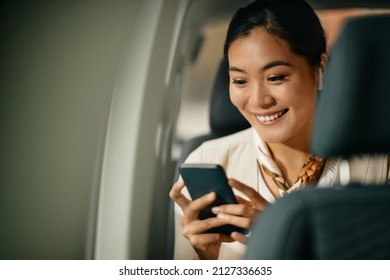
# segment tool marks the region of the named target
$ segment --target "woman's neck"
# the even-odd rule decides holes
[[[310,147],[308,143],[299,142],[299,143],[286,143],[268,143],[268,145],[274,160],[280,169],[285,179],[289,185],[293,184],[297,178],[301,169],[306,161],[311,155],[310,151]]]

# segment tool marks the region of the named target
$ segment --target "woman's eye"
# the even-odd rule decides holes
[[[271,76],[267,78],[268,81],[273,82],[281,81],[285,79],[287,77],[284,75],[273,75],[275,76]]]
[[[235,79],[231,82],[234,84],[239,85],[243,85],[247,83],[247,82],[248,81],[239,79]]]

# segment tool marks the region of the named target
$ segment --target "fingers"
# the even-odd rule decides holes
[[[186,208],[183,211],[183,216],[181,222],[182,226],[184,230],[184,235],[187,237],[193,234],[198,234],[203,233],[213,228],[228,224],[226,222],[220,219],[214,218],[210,218],[202,220],[198,220],[199,212],[217,199],[216,193],[212,193],[208,194],[197,199],[188,204]]]
[[[217,219],[219,219],[223,221],[228,224],[234,225],[243,228],[248,229],[251,227],[259,212],[255,211],[250,214],[245,212],[245,216],[236,216],[238,215],[224,213],[222,212],[217,215]],[[247,210],[252,209],[254,208],[250,208]]]
[[[221,205],[217,207],[212,207],[212,212],[219,215],[223,214],[239,216],[252,218],[256,216],[260,212],[256,208],[247,206],[248,205],[240,204],[224,204],[226,205]]]
[[[241,204],[247,205],[248,207],[252,207],[252,203],[249,201],[245,199],[240,196],[237,195],[236,198],[238,203]]]
[[[204,235],[209,230],[217,227],[222,226],[227,224],[227,222],[221,219],[217,218],[210,218],[203,220],[199,220],[187,221],[187,219],[183,218],[182,221],[183,231],[183,235],[189,239],[190,239],[190,236],[200,234]]]
[[[183,209],[184,213],[184,218],[188,219],[193,220],[197,219],[198,216],[200,211],[207,206],[216,200],[216,196],[217,197],[215,192],[213,192],[196,199],[186,205],[185,209]]]
[[[251,202],[253,206],[254,207],[261,211],[263,211],[269,203],[256,191],[252,188],[249,187],[234,179],[229,179],[228,182],[230,186],[238,190],[247,196]]]
[[[197,253],[200,259],[218,259],[219,251],[222,242],[232,242],[234,241],[230,236],[217,233],[204,233],[209,229],[226,224],[224,222],[216,218],[210,218],[203,220],[197,220],[193,221],[186,225],[183,225],[183,233],[184,237],[188,239],[190,243]]]
[[[185,185],[183,180],[181,178],[173,185],[169,194],[170,198],[173,200],[183,209],[190,203],[190,200],[182,194],[182,189],[183,189]]]
[[[211,245],[223,243],[221,242],[232,242],[235,240],[231,237],[226,235],[221,234],[211,233],[210,234],[204,233],[206,234],[201,234],[186,236],[194,248],[200,250],[204,250],[208,249]]]
[[[228,184],[247,196],[248,200],[241,197],[237,195],[238,204],[231,204],[221,205],[217,207],[212,207],[212,213],[217,214],[217,218],[222,220],[230,224],[243,228],[249,229],[252,225],[259,213],[264,210],[269,203],[256,191],[254,189],[247,186],[234,179],[229,179]],[[237,240],[241,242],[245,242],[245,238],[241,235],[235,235]]]
[[[197,213],[199,213],[199,208],[203,208],[203,203],[208,203],[212,197],[214,201],[216,197],[215,192],[192,202],[186,209],[181,222],[183,229],[183,236],[188,239],[192,246],[201,257],[203,259],[217,259],[220,245],[223,242],[232,242],[234,241],[230,236],[217,233],[207,233],[208,230],[227,224],[226,221],[219,219],[215,217],[202,220],[197,219]]]
[[[183,215],[181,220],[181,224],[183,228],[183,234],[190,242],[198,254],[205,258],[218,256],[219,247],[222,242],[231,242],[236,241],[244,243],[248,240],[246,236],[238,232],[234,232],[229,236],[217,233],[207,233],[210,229],[229,224],[248,229],[251,227],[258,214],[268,205],[268,202],[258,193],[253,189],[233,179],[229,179],[229,185],[236,189],[246,196],[247,199],[237,196],[238,204],[221,205],[211,210],[218,216],[200,221],[198,217],[201,210],[208,206],[216,200],[217,196],[214,192],[203,196],[193,201],[187,198],[182,192],[185,186],[184,182],[181,178],[173,185],[169,194],[170,198],[176,202],[183,209]]]

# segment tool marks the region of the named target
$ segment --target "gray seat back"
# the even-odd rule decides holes
[[[328,189],[308,188],[285,197],[268,208],[254,224],[245,259],[390,259],[390,220],[387,215],[390,210],[390,189],[388,185],[376,185],[364,186],[356,184],[346,186],[336,185]],[[388,153],[390,149],[390,115],[388,111],[390,107],[390,86],[389,82],[390,72],[390,37],[387,33],[390,28],[390,15],[359,18],[349,21],[342,32],[332,52],[332,59],[329,64],[327,78],[319,102],[312,145],[314,153],[327,157],[336,156],[347,157],[363,153]]]

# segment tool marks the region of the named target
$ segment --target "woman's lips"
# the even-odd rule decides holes
[[[260,115],[255,115],[258,120],[263,123],[268,123],[274,121],[282,116],[289,111],[287,110],[289,109],[284,109],[276,113],[273,113],[268,115],[264,115],[258,116]]]

